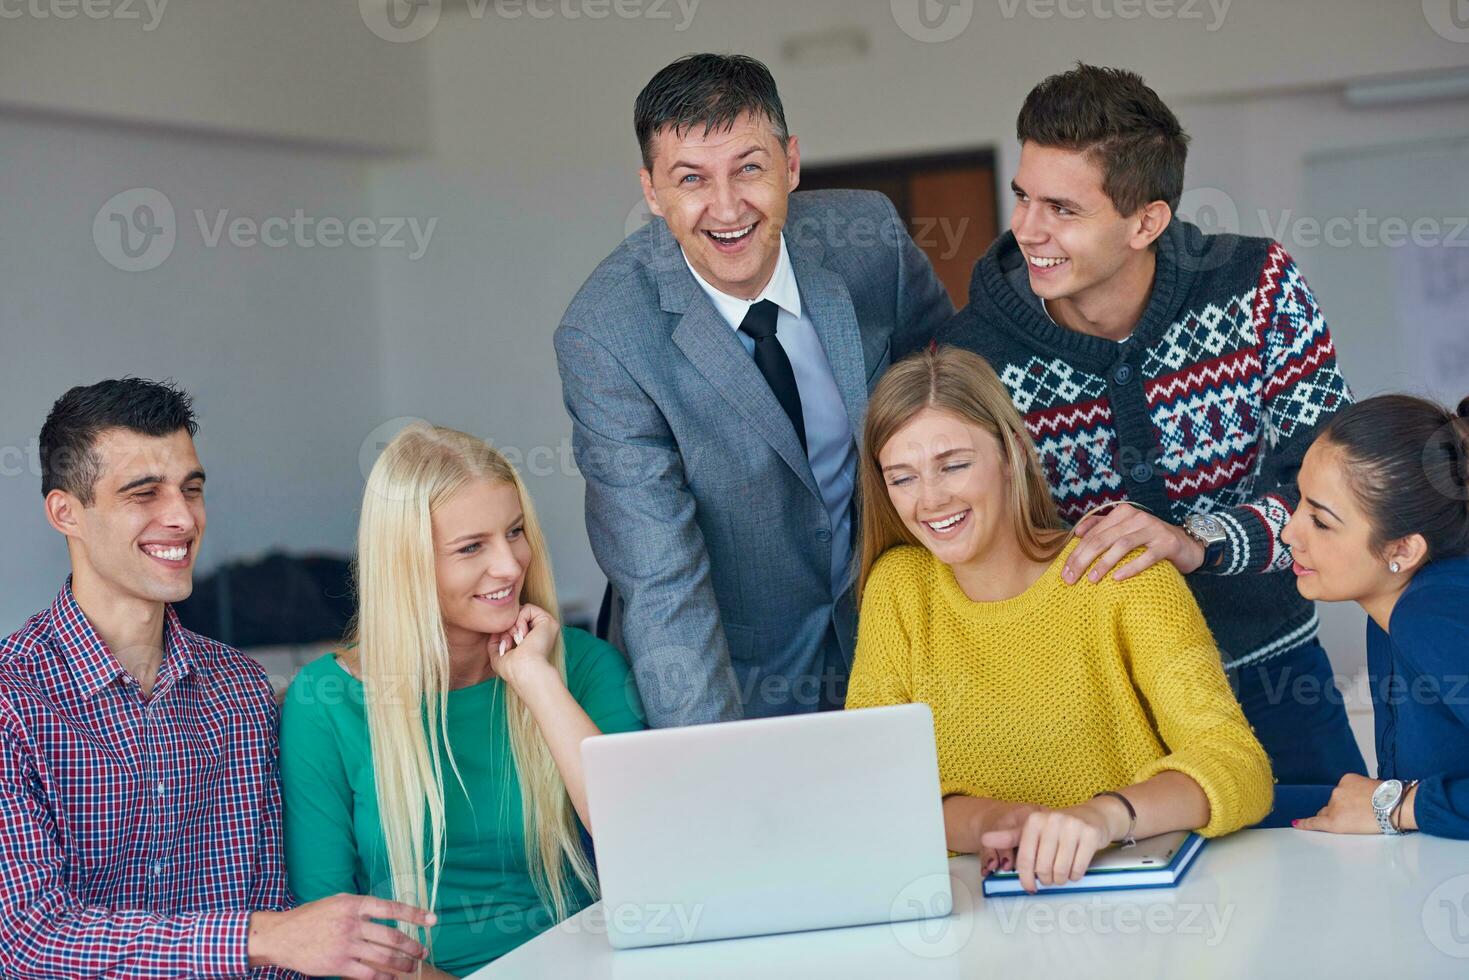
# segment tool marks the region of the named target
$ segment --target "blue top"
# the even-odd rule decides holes
[[[1391,613],[1388,633],[1369,618],[1367,629],[1368,672],[1374,706],[1379,779],[1421,779],[1415,801],[1415,818],[1421,831],[1454,839],[1469,839],[1469,557],[1435,561],[1417,572]]]

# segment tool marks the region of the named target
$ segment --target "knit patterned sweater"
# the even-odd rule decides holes
[[[1028,286],[1024,260],[1011,233],[1004,234],[975,267],[968,305],[940,333],[939,340],[980,353],[992,364],[1023,415],[1063,518],[1074,522],[1098,504],[1129,500],[1177,526],[1194,511],[1214,515],[1229,536],[1221,564],[1187,576],[1229,669],[1265,659],[1313,639],[1317,626],[1314,606],[1298,595],[1288,570],[1292,558],[1278,537],[1299,499],[1294,478],[1317,427],[1350,402],[1325,320],[1296,264],[1279,244],[1265,238],[1202,234],[1195,226],[1175,219],[1158,241],[1153,291],[1133,334],[1121,344],[1054,324]]]
[[[933,711],[942,792],[1062,808],[1171,770],[1188,774],[1203,788],[1211,808],[1204,836],[1225,834],[1264,818],[1273,796],[1270,762],[1248,725],[1227,682],[1207,627],[1180,574],[1166,561],[1120,583],[1107,578],[1091,589],[1064,585],[1059,570],[1075,545],[1074,538],[1036,583],[1017,597],[997,602],[974,602],[963,593],[950,568],[921,546],[899,546],[882,555],[869,578],[860,610],[857,646],[846,705],[849,709],[921,701]]]

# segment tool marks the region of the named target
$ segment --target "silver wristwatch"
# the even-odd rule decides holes
[[[1381,832],[1386,835],[1400,835],[1404,832],[1393,825],[1392,818],[1394,813],[1404,800],[1407,792],[1417,781],[1406,783],[1397,779],[1390,779],[1381,783],[1373,793],[1371,803]]]
[[[1210,516],[1198,513],[1188,515],[1181,526],[1185,532],[1204,546],[1205,552],[1201,568],[1211,568],[1219,562],[1223,555],[1227,539],[1227,535],[1221,522]]]

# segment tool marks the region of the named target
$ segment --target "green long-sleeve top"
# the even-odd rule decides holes
[[[495,678],[448,693],[447,732],[468,796],[453,777],[444,755],[445,825],[444,862],[438,893],[438,923],[431,933],[434,966],[460,977],[509,951],[554,924],[528,876],[517,771],[510,750],[503,681]],[[280,746],[286,864],[291,890],[302,903],[342,892],[391,898],[390,877],[377,804],[362,686],[329,652],[302,669],[289,688],[282,711]],[[568,690],[604,734],[644,728],[644,713],[625,660],[614,648],[579,629],[563,628]],[[577,885],[575,908],[588,904],[591,898]]]

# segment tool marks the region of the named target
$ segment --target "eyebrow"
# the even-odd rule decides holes
[[[1084,211],[1085,209],[1080,203],[1067,198],[1041,197],[1040,201],[1070,210],[1077,211]],[[1012,178],[1010,186],[1014,193],[1029,196]]]
[[[1328,507],[1313,498],[1306,497],[1307,502],[1314,508],[1324,511],[1329,514],[1340,523],[1344,523],[1339,515],[1338,515]]]
[[[936,454],[935,458],[941,460],[945,459],[955,454],[973,452],[974,450],[969,447],[956,447]],[[894,469],[905,468],[911,468],[911,464],[905,463],[896,463],[881,468],[882,473]]]
[[[163,476],[156,474],[148,474],[139,477],[122,486],[115,492],[120,495],[128,493],[132,490],[148,485],[166,482]],[[197,480],[202,481],[206,480],[205,473],[201,470],[193,470],[180,483],[187,483]]]
[[[697,171],[703,169],[699,164],[688,161],[680,160],[673,163],[670,167],[670,171],[681,169],[688,169]],[[736,160],[741,160],[753,154],[761,152],[765,152],[765,147],[756,144],[749,147],[735,157]]]
[[[475,532],[462,535],[446,543],[446,547],[452,547],[458,544],[488,536],[488,532]]]
[[[452,547],[458,544],[477,539],[488,537],[491,532],[485,531],[464,534],[446,543],[445,547]],[[525,521],[524,513],[522,513],[508,525],[511,529],[521,524]]]

